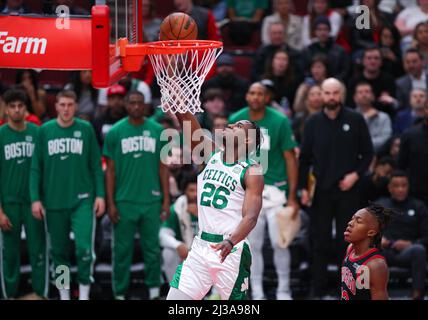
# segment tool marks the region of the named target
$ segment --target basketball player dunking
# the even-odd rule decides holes
[[[341,269],[341,300],[388,300],[387,286],[389,275],[388,267],[386,263],[385,258],[381,255],[380,250],[382,235],[382,231],[386,226],[391,216],[394,212],[392,210],[376,204],[370,204],[369,206],[356,212],[350,221],[344,234],[345,240],[350,243]]]
[[[191,135],[185,132],[185,139],[191,142],[191,151],[195,150],[196,145],[200,149],[200,143],[209,143],[214,152],[204,160],[205,167],[198,176],[197,185],[197,201],[198,209],[199,233],[194,239],[188,257],[177,268],[167,298],[169,300],[202,300],[212,286],[216,288],[222,299],[246,299],[250,273],[251,259],[251,253],[246,237],[255,226],[262,206],[262,194],[264,182],[259,165],[253,163],[248,159],[250,154],[259,148],[261,139],[260,129],[256,124],[249,121],[240,121],[227,127],[222,133],[223,150],[216,149],[214,142],[207,137],[203,137],[203,142],[197,142],[190,140],[194,132],[201,128],[197,120],[191,113],[187,112],[183,114],[177,113],[177,117],[182,127],[185,121],[191,124]],[[233,141],[233,148],[226,148],[226,141]],[[243,136],[245,143],[238,143],[238,136]],[[255,131],[255,136],[249,134],[251,129]]]

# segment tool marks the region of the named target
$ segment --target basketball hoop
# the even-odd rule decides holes
[[[179,112],[184,114],[187,110],[193,114],[198,112],[202,112],[200,97],[201,87],[208,73],[212,67],[215,61],[222,51],[222,43],[217,41],[199,40],[172,40],[168,41],[160,41],[144,44],[149,48],[159,53],[148,53],[150,59],[152,63],[157,80],[157,82],[161,89],[161,107],[164,112],[169,111],[173,113]]]

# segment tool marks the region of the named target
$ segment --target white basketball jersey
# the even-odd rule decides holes
[[[203,171],[198,176],[198,193],[197,197],[198,205],[198,214],[199,230],[210,233],[224,235],[228,235],[234,231],[242,219],[242,209],[244,201],[245,191],[243,186],[245,173],[250,165],[249,160],[230,164],[224,164],[222,157],[222,152],[217,152],[211,157]]]

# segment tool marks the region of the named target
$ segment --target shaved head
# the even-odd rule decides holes
[[[339,108],[344,102],[345,98],[345,88],[342,82],[334,78],[329,78],[324,80],[321,86],[322,92],[323,104],[327,109],[332,110]]]

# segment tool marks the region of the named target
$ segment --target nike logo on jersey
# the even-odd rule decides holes
[[[21,164],[25,162],[25,159],[19,159],[18,161],[17,159],[17,164]]]
[[[135,158],[139,158],[143,155],[140,153],[136,153],[138,154],[134,154],[133,157]]]
[[[63,155],[65,156],[60,156],[60,159],[63,160],[67,159],[68,157],[68,155]]]

